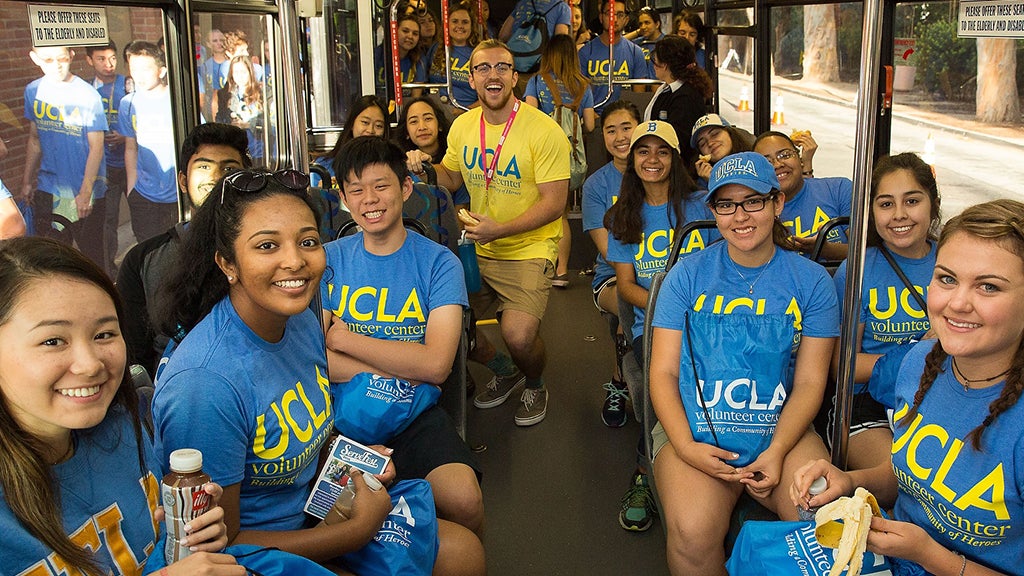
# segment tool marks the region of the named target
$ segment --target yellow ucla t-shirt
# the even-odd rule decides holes
[[[449,132],[447,153],[441,163],[448,171],[460,171],[471,198],[471,211],[484,214],[498,222],[507,222],[517,217],[539,201],[538,184],[570,179],[570,148],[568,140],[561,127],[541,111],[524,103],[520,106],[501,151],[490,186],[486,186],[484,160],[480,152],[480,134],[481,108],[472,109],[455,119]],[[557,253],[557,243],[561,235],[561,220],[557,220],[535,229],[477,246],[477,255],[498,260],[521,260],[542,257],[554,263]],[[493,125],[485,122],[486,160],[489,165],[505,125]]]

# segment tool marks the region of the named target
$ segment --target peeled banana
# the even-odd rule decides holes
[[[835,555],[833,567],[830,574],[837,576],[848,567],[848,576],[860,576],[872,516],[882,516],[876,498],[864,488],[857,488],[853,497],[840,498],[819,508],[815,515],[815,537],[822,546],[838,549]]]

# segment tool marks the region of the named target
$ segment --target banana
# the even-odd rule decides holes
[[[848,567],[847,576],[859,576],[862,568],[863,555],[866,549],[868,535],[872,516],[881,516],[881,511],[874,496],[864,488],[857,488],[853,497],[843,497],[821,507],[815,514],[815,537],[822,546],[837,549],[831,574],[838,575]]]

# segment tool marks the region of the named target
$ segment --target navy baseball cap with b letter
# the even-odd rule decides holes
[[[781,188],[773,166],[763,155],[753,152],[742,152],[727,156],[715,164],[709,179],[708,191],[704,197],[705,202],[709,201],[717,189],[728,184],[740,184],[762,195],[766,195]]]

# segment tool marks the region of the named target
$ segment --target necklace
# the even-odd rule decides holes
[[[969,385],[979,383],[992,381],[1005,375],[1013,368],[1011,367],[996,375],[991,377],[979,379],[969,379],[964,375],[962,371],[958,366],[954,356],[952,360],[952,365],[957,376],[963,381],[962,385],[965,392],[971,389]]]
[[[60,464],[67,461],[73,456],[74,448],[74,439],[69,436],[69,440],[67,449],[62,456],[52,463],[55,465]]]
[[[727,258],[743,281],[743,282],[748,284],[749,290],[748,294],[752,295],[754,292],[754,287],[760,279],[774,258],[775,251],[773,251],[772,255],[762,268],[753,282],[748,281],[746,276],[741,272],[738,266],[727,254]]]

